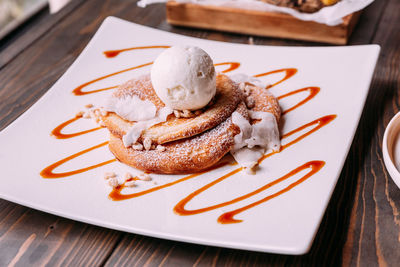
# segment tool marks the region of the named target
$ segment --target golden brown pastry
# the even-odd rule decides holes
[[[176,140],[193,136],[201,133],[218,125],[227,119],[237,107],[241,99],[241,93],[237,85],[226,76],[219,74],[216,79],[217,91],[213,101],[202,110],[199,110],[198,115],[194,114],[188,118],[182,117],[178,118],[172,114],[168,118],[165,122],[155,125],[144,131],[138,141],[141,142],[147,138],[151,140],[152,144],[162,144]],[[150,100],[159,110],[165,106],[157,96],[152,87],[149,74],[138,79],[131,80],[119,87],[114,94],[115,97],[123,97],[127,95],[136,95],[142,100]],[[134,123],[126,120],[114,113],[110,113],[103,117],[103,121],[112,134],[121,138]]]
[[[128,122],[114,113],[110,113],[102,117],[103,121],[110,132],[110,139],[109,146],[110,150],[121,162],[146,172],[175,174],[199,172],[212,166],[216,163],[225,155],[230,152],[234,145],[234,137],[240,132],[240,128],[232,122],[231,114],[236,111],[246,119],[250,120],[248,111],[260,111],[273,113],[277,122],[280,117],[280,109],[277,100],[265,89],[249,84],[242,86],[243,92],[238,88],[237,84],[224,75],[217,75],[217,94],[214,102],[205,107],[202,113],[190,118],[177,118],[171,114],[166,122],[154,126],[146,130],[143,134],[155,141],[151,149],[147,150],[142,148],[125,147],[121,138],[133,122]],[[141,98],[150,100],[159,108],[164,107],[151,87],[151,83],[136,80],[132,80],[119,88],[114,95],[135,94]],[[144,140],[143,135],[138,141]],[[251,123],[257,123],[256,119]]]

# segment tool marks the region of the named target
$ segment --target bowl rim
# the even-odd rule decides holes
[[[398,112],[390,121],[385,130],[382,145],[382,149],[383,157],[386,168],[395,184],[400,188],[400,173],[394,163],[392,154],[393,152],[394,136],[398,136],[400,133],[400,112]]]

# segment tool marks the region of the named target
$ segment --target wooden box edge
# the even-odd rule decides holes
[[[292,16],[287,14],[235,8],[218,6],[202,5],[190,3],[178,3],[174,1],[170,1],[166,3],[167,22],[173,25],[206,29],[261,36],[284,38],[320,42],[343,45],[347,44],[349,37],[357,22],[361,11],[349,15],[343,18],[343,23],[335,26],[329,26],[310,21],[305,21],[299,20]]]

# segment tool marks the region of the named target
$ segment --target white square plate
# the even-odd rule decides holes
[[[201,244],[258,251],[289,254],[302,254],[309,250],[343,165],[354,135],[364,104],[379,51],[379,46],[375,45],[343,47],[278,47],[256,46],[209,41],[177,35],[141,26],[111,17],[106,19],[86,48],[68,70],[37,103],[8,127],[0,133],[0,166],[2,173],[0,180],[0,197],[26,206],[72,219],[119,230],[156,237]],[[257,175],[251,176],[239,172],[216,184],[195,197],[184,207],[188,210],[195,210],[236,199],[270,183],[270,187],[254,195],[209,211],[189,216],[181,216],[174,212],[174,206],[188,195],[238,167],[228,165],[187,180],[141,196],[122,201],[113,201],[108,198],[111,188],[105,185],[103,174],[108,171],[114,171],[122,176],[128,170],[133,173],[139,172],[115,161],[109,164],[67,177],[55,179],[45,179],[39,174],[45,167],[59,160],[108,140],[108,130],[102,129],[66,139],[57,139],[49,134],[59,124],[70,119],[87,104],[101,102],[112,90],[78,96],[71,92],[78,86],[99,77],[153,61],[163,48],[129,50],[110,58],[105,57],[104,51],[131,47],[172,45],[187,44],[199,46],[210,54],[215,63],[239,62],[241,66],[227,74],[242,73],[253,75],[286,68],[296,68],[298,72],[270,89],[278,97],[302,88],[317,87],[321,90],[310,89],[280,100],[282,109],[286,110],[307,97],[312,90],[317,94],[294,110],[284,115],[281,122],[282,133],[287,133],[320,118],[331,120],[327,125],[315,123],[293,135],[282,139],[283,145],[309,132],[307,136],[263,161]],[[54,172],[66,172],[90,166],[114,158],[105,145],[62,164]],[[150,70],[149,64],[144,67],[130,70],[97,81],[81,89],[85,92],[116,85]],[[159,187],[185,176],[179,175],[152,175],[153,182],[141,182],[134,188],[124,189],[123,193],[138,192]],[[223,214],[245,207],[263,199],[268,200],[233,216],[242,222],[221,225],[217,220]],[[94,128],[94,123],[89,120],[80,119],[64,128],[62,133],[71,133]],[[286,71],[259,77],[266,85],[282,80]],[[305,163],[308,167],[282,181],[276,180]],[[308,178],[312,166],[322,168]],[[225,71],[229,65],[219,65],[216,70]],[[280,192],[285,193],[269,199]]]

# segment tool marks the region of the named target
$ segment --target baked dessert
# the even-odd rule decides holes
[[[198,172],[209,168],[230,152],[239,164],[249,170],[253,170],[258,160],[267,149],[280,150],[279,133],[277,124],[280,118],[280,109],[276,98],[266,90],[248,82],[237,82],[223,74],[216,74],[212,60],[203,50],[195,47],[173,47],[164,51],[155,62],[150,75],[144,75],[133,79],[120,86],[107,101],[101,114],[101,120],[110,132],[109,149],[121,162],[146,172],[175,174]],[[164,72],[168,77],[158,78]]]
[[[301,12],[308,13],[313,13],[318,11],[322,8],[324,7],[333,5],[340,1],[341,0],[261,0],[264,1],[264,2],[278,6],[286,7],[295,9]]]
[[[192,112],[185,114],[178,115],[177,113],[169,116],[167,120],[144,130],[137,141],[141,143],[146,139],[150,140],[152,144],[163,144],[168,142],[185,138],[201,133],[218,125],[227,119],[237,107],[242,98],[241,93],[237,85],[225,75],[218,75],[216,81],[216,95],[214,96],[213,103],[209,104],[203,109],[196,110],[197,114]],[[113,99],[123,99],[129,97],[136,96],[143,100],[148,100],[156,106],[157,110],[160,110],[166,106],[159,98],[155,92],[149,75],[145,75],[138,78],[133,79],[120,86],[113,95]],[[103,120],[110,132],[121,138],[129,132],[129,129],[136,123],[125,119],[113,112],[103,118]]]

